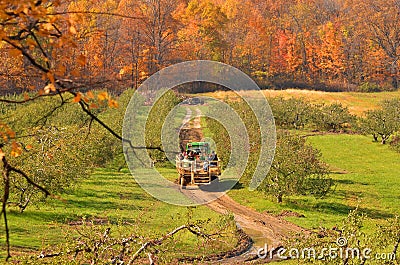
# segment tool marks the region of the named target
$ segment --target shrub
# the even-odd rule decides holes
[[[163,95],[152,108],[146,121],[146,129],[145,142],[147,147],[158,148],[162,148],[162,143],[161,139],[162,129],[164,122],[166,118],[169,113],[181,100],[173,91],[169,91]],[[165,161],[166,157],[165,153],[159,150],[154,149],[148,151],[151,158],[155,161]]]
[[[350,114],[348,108],[344,106],[340,103],[334,103],[330,105],[321,104],[323,105],[318,105],[314,108],[310,118],[317,129],[319,130],[335,132],[339,132],[348,128],[354,123],[356,119],[354,115]]]
[[[311,194],[317,196],[323,196],[328,192],[333,183],[332,180],[326,177],[327,170],[325,164],[320,161],[320,154],[317,150],[306,144],[304,139],[300,137],[291,135],[286,131],[278,131],[278,139],[276,153],[271,169],[267,177],[260,187],[264,191],[275,196],[280,203],[284,195],[297,194]],[[243,101],[227,102],[238,114],[244,123],[248,131],[250,144],[249,146],[250,156],[244,172],[241,179],[241,183],[248,184],[256,168],[258,160],[263,158],[259,158],[260,148],[260,134],[256,117],[247,104]],[[207,126],[212,133],[216,143],[219,157],[223,160],[225,165],[229,160],[230,152],[230,142],[229,135],[220,123],[208,118],[207,120]],[[302,101],[289,101],[297,103]]]
[[[304,138],[299,136],[293,135],[286,131],[278,131],[278,136],[274,160],[267,176],[259,188],[265,192],[276,197],[278,203],[282,202],[284,196],[297,194],[302,195],[310,194],[319,197],[326,195],[333,184],[333,180],[327,177],[328,170],[327,165],[320,160],[321,154],[318,150],[307,144]]]
[[[378,84],[375,83],[365,82],[359,86],[359,92],[365,92],[369,93],[378,92],[382,91]]]
[[[304,100],[300,99],[293,98],[285,99],[281,97],[269,99],[269,103],[271,107],[274,117],[276,125],[277,125],[283,128],[292,129],[299,129],[305,127],[309,122],[310,118],[309,114],[312,110],[312,105]]]
[[[378,141],[379,136],[382,144],[385,144],[389,139],[391,135],[400,130],[400,99],[392,99],[381,102],[381,109],[367,111],[366,117],[360,120],[360,127],[361,131],[365,134],[370,134],[374,137],[374,141]]]
[[[86,138],[86,131],[78,126],[59,127],[49,126],[48,127],[37,129],[31,137],[24,139],[24,146],[29,146],[29,150],[24,151],[19,157],[10,159],[11,164],[25,172],[31,180],[45,188],[50,192],[54,194],[62,192],[75,186],[78,179],[88,175],[93,162],[93,154],[87,149]],[[18,207],[22,211],[32,202],[39,201],[43,199],[42,193],[25,180],[22,176],[15,174],[13,177],[13,183],[10,194],[10,202]]]

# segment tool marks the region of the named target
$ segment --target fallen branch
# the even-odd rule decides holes
[[[176,228],[167,234],[157,239],[151,240],[142,244],[142,246],[133,254],[131,258],[127,264],[130,265],[138,258],[140,254],[148,248],[154,246],[160,245],[167,239],[171,237],[177,233],[182,230],[186,230],[197,236],[198,236],[209,239],[215,240],[216,239],[210,237],[212,236],[201,232],[200,228],[198,226],[192,225],[188,224],[190,225],[183,225],[179,227]]]
[[[132,235],[128,237],[120,239],[111,238],[109,233],[111,228],[108,227],[103,234],[98,237],[98,239],[94,239],[86,234],[78,231],[81,236],[79,243],[72,250],[55,252],[53,253],[45,253],[43,250],[38,256],[39,259],[46,258],[52,258],[65,255],[73,255],[75,259],[79,253],[89,253],[94,256],[90,259],[92,264],[96,264],[104,258],[103,254],[107,255],[107,251],[115,250],[114,246],[121,246],[117,253],[112,254],[107,259],[112,261],[111,264],[117,264],[124,261],[124,256],[131,253],[130,242],[138,243],[138,239],[143,240],[145,239],[137,235]],[[150,264],[154,264],[154,253],[147,251],[150,247],[158,246],[164,243],[164,242],[178,233],[185,230],[197,236],[211,240],[217,240],[212,236],[216,234],[207,234],[202,232],[199,226],[191,224],[186,224],[178,227],[166,234],[158,238],[150,240],[141,244],[141,245],[131,256],[129,260],[126,264],[132,265],[134,261],[138,259],[144,252],[147,256]],[[86,240],[82,239],[86,238]]]

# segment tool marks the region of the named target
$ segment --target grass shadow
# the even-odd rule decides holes
[[[347,179],[342,179],[344,180],[334,180],[335,183],[345,184],[348,185],[355,184],[355,182],[351,180]]]
[[[114,210],[125,210],[129,209],[136,210],[140,210],[144,209],[144,207],[137,204],[128,203],[132,201],[130,200],[125,200],[125,203],[121,202],[122,201],[117,202],[113,202],[102,200],[90,200],[68,199],[67,204],[66,202],[66,207],[72,207],[78,210],[82,209],[83,210],[90,212],[96,212],[100,210],[101,208],[101,211]]]
[[[369,183],[363,182],[358,182],[351,180],[347,179],[343,179],[341,180],[334,180],[335,183],[338,183],[346,185],[350,185],[357,184],[365,186],[366,185],[370,185]]]
[[[355,209],[357,207],[350,206],[345,204],[333,202],[326,202],[322,201],[317,203],[313,205],[305,200],[287,200],[285,204],[291,209],[300,211],[304,211],[315,212],[315,211],[326,214],[346,216],[348,215],[350,211]],[[393,218],[394,216],[393,214],[383,211],[375,209],[365,208],[359,207],[358,209],[360,213],[363,213],[367,215],[367,217],[374,219],[384,219]]]
[[[396,216],[393,214],[382,211],[374,209],[364,208],[359,208],[359,211],[366,214],[368,218],[377,219],[388,219],[393,218]]]
[[[52,222],[61,223],[67,223],[74,220],[82,218],[82,215],[80,215],[76,213],[73,214],[69,212],[63,212],[65,213],[57,212],[46,212],[40,211],[42,212],[32,211],[26,211],[22,213],[14,211],[10,211],[10,217],[19,219],[23,220],[27,219],[35,221],[42,223]],[[15,232],[17,228],[14,227],[13,229]]]
[[[243,189],[244,187],[243,183],[239,182],[237,182],[233,187],[232,189],[237,190]]]

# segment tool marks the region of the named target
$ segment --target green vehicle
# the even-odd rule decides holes
[[[210,154],[210,152],[209,143],[205,142],[188,142],[186,148],[186,152],[188,153],[191,151],[201,154],[211,155]]]
[[[194,185],[209,184],[212,180],[216,179],[221,175],[220,162],[216,156],[216,154],[210,150],[210,144],[207,142],[189,142],[186,146],[186,157],[181,154],[177,156],[176,161],[176,167],[179,174],[179,182],[181,186]]]

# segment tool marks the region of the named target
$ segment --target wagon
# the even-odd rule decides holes
[[[178,155],[176,159],[176,168],[178,172],[179,176],[179,182],[181,186],[192,185],[196,185],[209,184],[212,180],[216,179],[221,175],[220,162],[214,153],[210,152],[209,143],[205,142],[191,142],[187,144],[185,152],[188,154],[193,154],[192,156],[182,157],[182,155]]]

